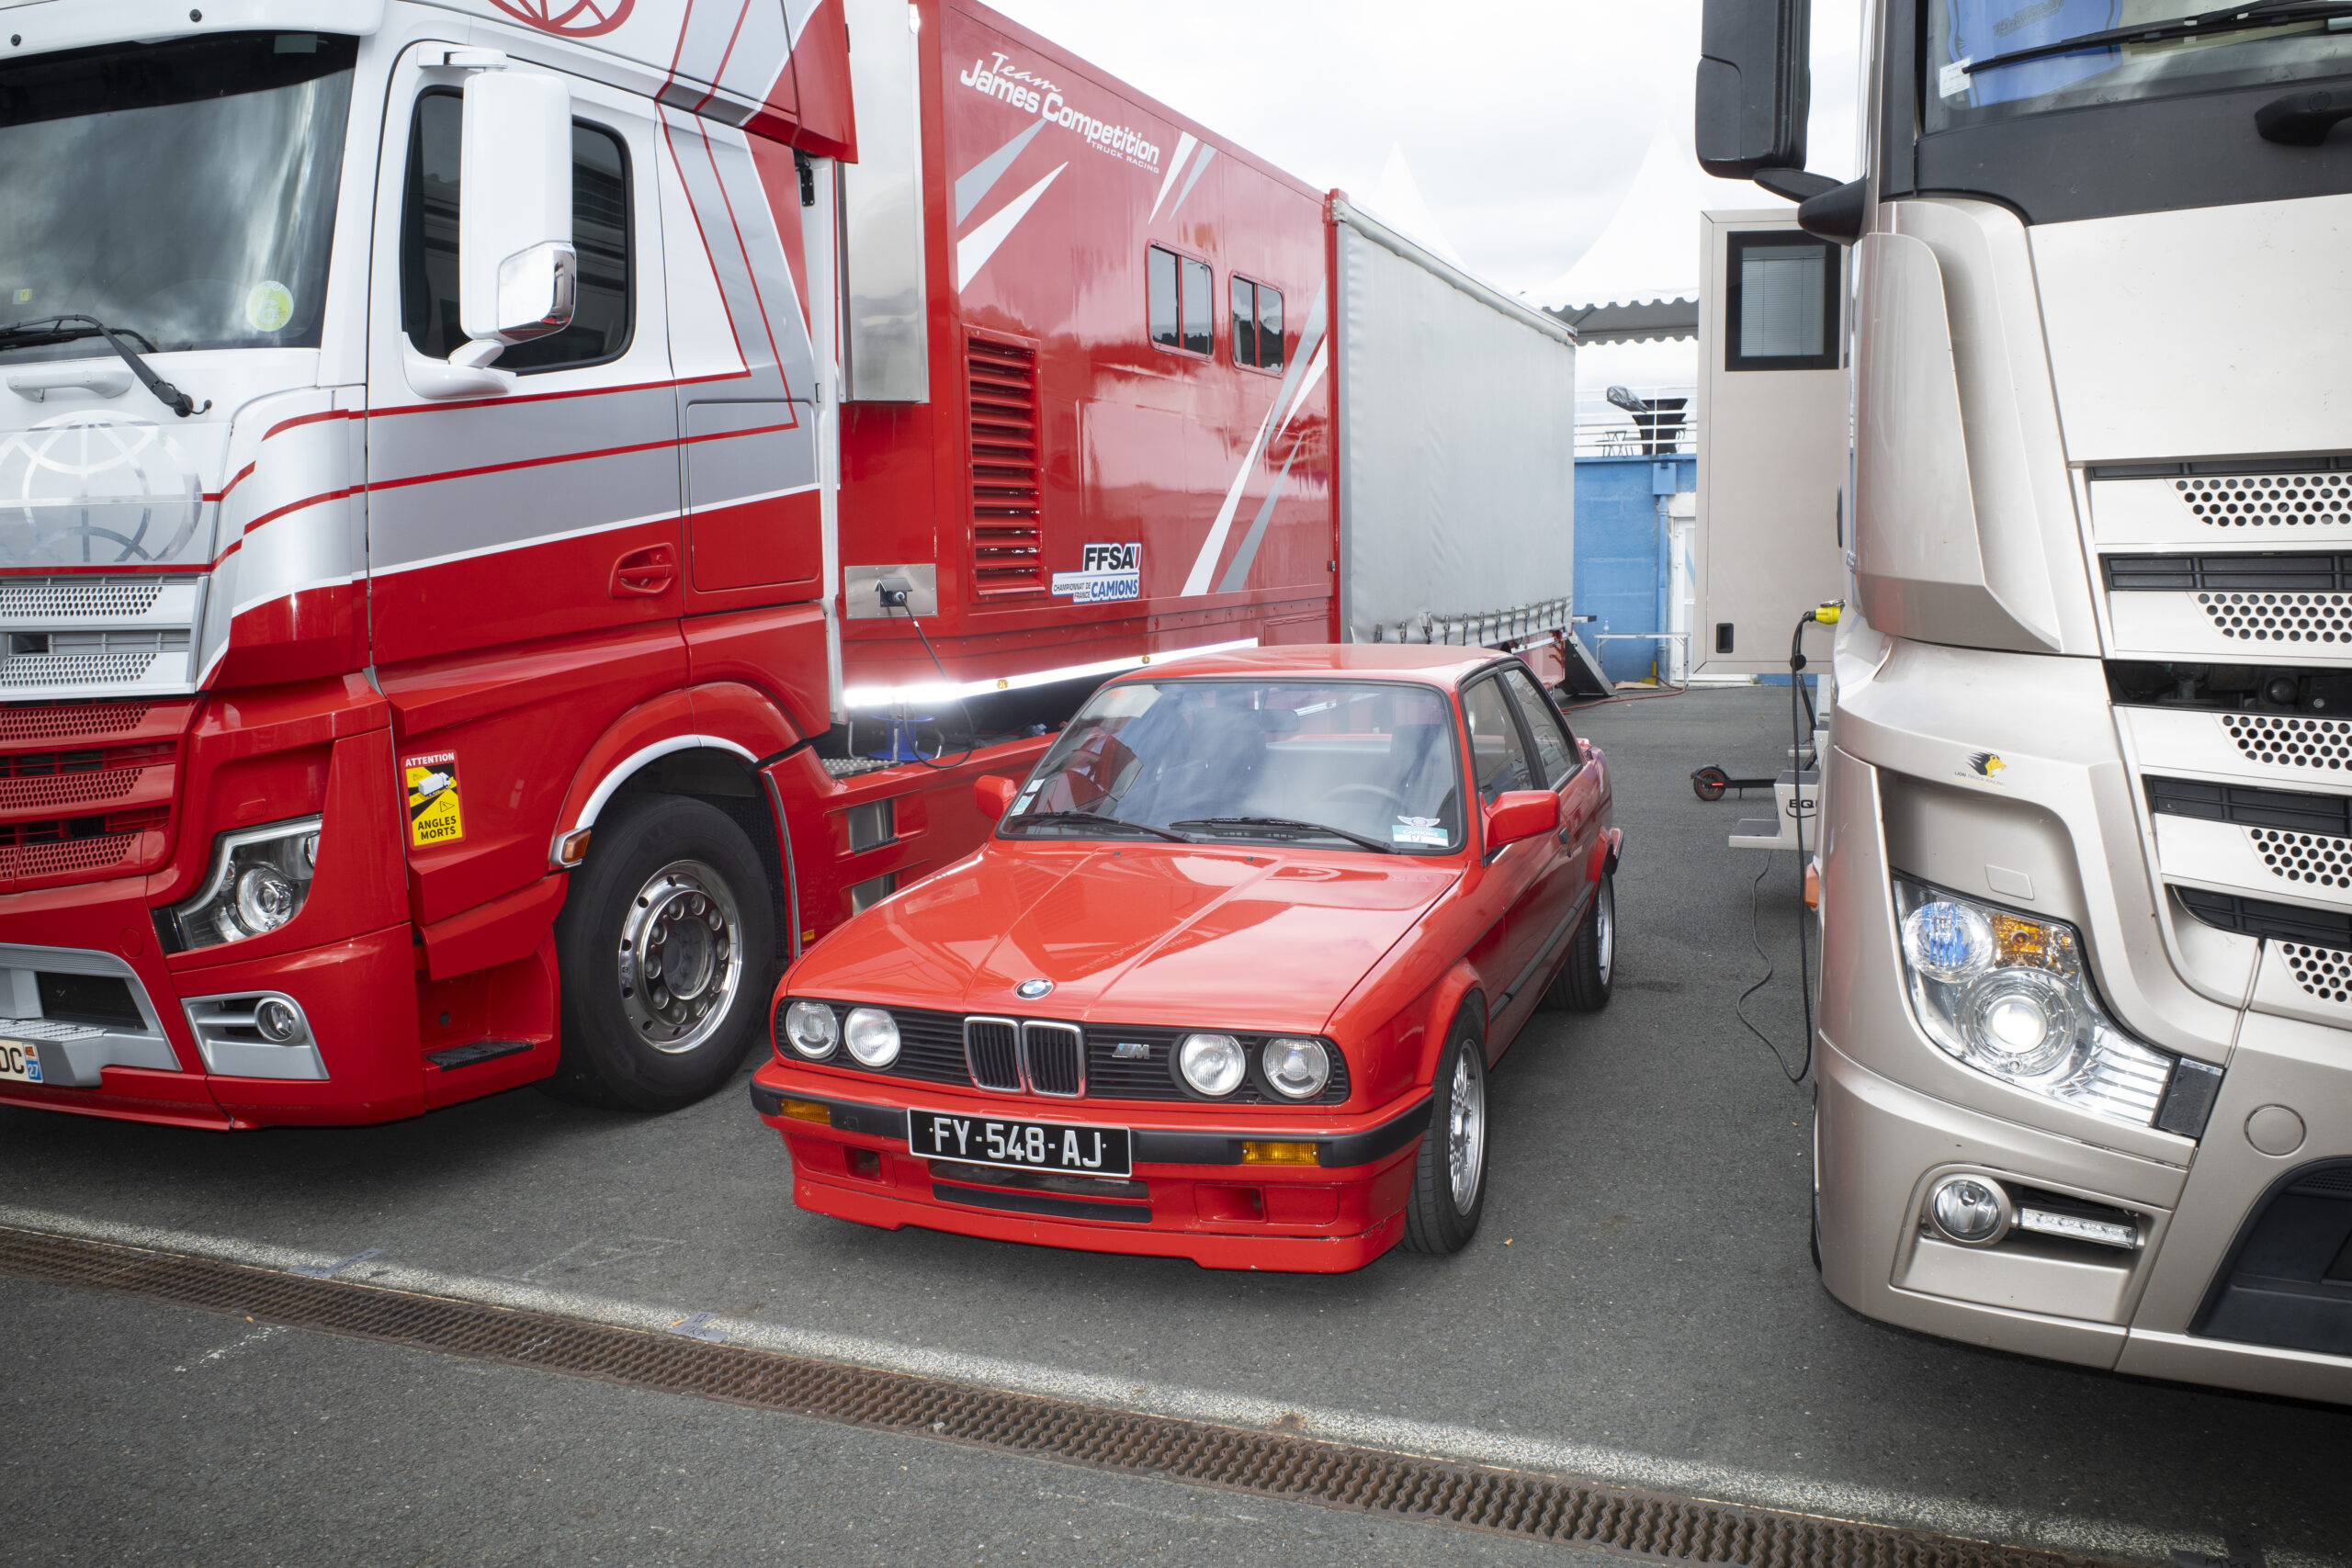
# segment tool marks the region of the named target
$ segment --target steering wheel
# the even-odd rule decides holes
[[[1376,812],[1402,815],[1405,802],[1401,795],[1381,784],[1365,782],[1353,782],[1338,785],[1326,792],[1314,802],[1314,808],[1319,810],[1325,807],[1363,802],[1374,807]]]

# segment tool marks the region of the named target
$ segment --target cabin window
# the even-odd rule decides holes
[[[631,195],[628,160],[620,139],[610,131],[577,119],[573,125],[573,243],[580,263],[573,323],[560,333],[506,348],[495,362],[498,368],[526,373],[582,367],[618,359],[631,338]],[[468,341],[461,326],[458,259],[462,96],[454,91],[435,90],[418,99],[412,130],[401,248],[402,329],[421,354],[441,359]]]
[[[1233,359],[1237,365],[1279,372],[1284,366],[1282,293],[1272,288],[1236,276],[1230,281],[1233,319]]]
[[[1726,288],[1725,370],[1737,371],[1836,368],[1840,361],[1837,338],[1839,322],[1840,249],[1835,243],[1788,231],[1754,231],[1729,235]]]
[[[1206,264],[1155,245],[1148,248],[1148,312],[1150,339],[1156,344],[1204,356],[1213,352],[1214,294],[1212,268]]]

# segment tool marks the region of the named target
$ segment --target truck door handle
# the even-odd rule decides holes
[[[673,547],[663,545],[640,548],[621,556],[614,568],[609,592],[614,598],[656,597],[667,592],[676,578]]]

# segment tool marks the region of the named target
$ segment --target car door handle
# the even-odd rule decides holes
[[[664,545],[640,548],[621,556],[614,568],[609,592],[614,598],[656,597],[667,592],[676,579],[673,547]]]

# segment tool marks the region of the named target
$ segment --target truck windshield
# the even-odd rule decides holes
[[[1157,838],[1312,844],[1411,854],[1448,854],[1463,845],[1462,777],[1451,707],[1442,693],[1426,686],[1365,682],[1198,680],[1117,684],[1104,689],[1072,720],[1022,791],[1000,829],[1005,837]]]
[[[2314,17],[2258,28],[2237,23],[2197,36],[2109,41],[1971,72],[1967,64],[2111,28],[2164,24],[2199,13],[2177,0],[1929,0],[1924,127],[1931,132],[2056,110],[2337,75],[2352,70],[2352,33],[2342,17]]]
[[[0,66],[0,319],[9,322],[71,313],[91,316],[159,351],[318,344],[356,42],[329,34],[262,32],[67,52]],[[31,344],[5,351],[11,360],[86,356],[107,350],[86,341]]]

